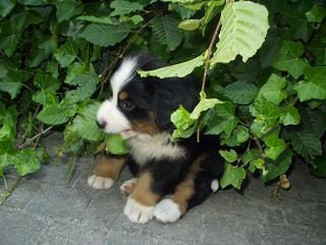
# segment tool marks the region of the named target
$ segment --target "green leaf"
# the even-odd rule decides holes
[[[279,105],[283,100],[287,98],[287,94],[285,90],[284,89],[286,85],[286,80],[283,78],[275,74],[272,74],[268,80],[262,87],[259,92],[258,97],[263,96],[270,102],[271,102],[276,105]]]
[[[178,26],[179,29],[187,31],[193,31],[199,28],[201,21],[200,19],[189,19],[185,20],[179,23]]]
[[[312,99],[319,99],[323,100],[326,99],[326,84],[325,80],[326,74],[326,67],[308,67],[305,71],[306,81],[300,82],[293,88],[298,92],[298,95],[301,102],[306,101]]]
[[[14,161],[14,166],[18,172],[21,176],[25,176],[26,175],[34,172],[40,169],[40,162],[37,155],[36,151],[33,149],[22,149],[24,150],[19,150],[13,159]]]
[[[250,160],[249,170],[254,173],[257,169],[262,170],[263,170],[263,174],[266,171],[265,166],[265,160],[262,158],[259,158],[255,159],[251,161]]]
[[[42,62],[43,61],[50,56],[52,49],[52,43],[51,36],[49,35],[45,35],[42,33],[35,31],[33,35],[33,38],[31,51],[29,63],[29,67],[34,67],[32,68],[39,66]]]
[[[312,8],[305,14],[307,18],[308,22],[313,23],[321,23],[325,17],[326,15],[326,11],[325,6],[319,6],[319,4],[314,4]]]
[[[205,134],[214,135],[218,135],[222,133],[224,131],[228,138],[229,137],[234,129],[237,125],[239,121],[239,120],[235,115],[235,106],[233,103],[229,102],[224,102],[226,103],[214,105],[216,106],[215,107],[209,110],[203,118],[203,123],[207,126],[205,132]]]
[[[245,164],[249,164],[248,163],[258,159],[261,157],[259,151],[256,149],[251,149],[247,151],[242,155],[242,159]]]
[[[0,129],[0,140],[5,140],[1,142],[4,144],[0,146],[0,153],[7,152],[8,148],[7,149],[6,144],[8,141],[12,141],[15,139],[16,135],[16,129],[18,113],[16,107],[14,106],[10,106],[7,110],[3,110],[4,112],[5,113],[1,115],[1,121],[2,126]],[[8,146],[10,145],[9,143]]]
[[[60,88],[60,83],[55,79],[44,72],[40,69],[38,69],[33,81],[34,85],[40,89],[33,94],[32,98],[34,102],[39,103],[45,105],[45,104],[50,105],[50,104],[54,105],[58,103],[58,99],[56,95],[56,91]]]
[[[239,127],[235,128],[230,137],[229,137],[222,135],[222,137],[224,136],[221,141],[221,145],[227,145],[232,147],[234,146],[238,146],[245,142],[249,139],[249,133],[247,128],[242,126],[237,126]]]
[[[103,16],[99,17],[95,16],[84,15],[82,16],[77,17],[77,20],[85,21],[94,23],[103,24],[114,24],[114,22],[111,17],[105,16]]]
[[[77,89],[73,90],[67,91],[65,96],[62,102],[63,105],[68,105],[83,101],[91,97],[96,90],[97,89],[97,85],[99,81],[98,77],[94,74],[88,73],[84,73],[84,74],[76,76],[73,80],[68,83],[70,84],[77,85]]]
[[[117,134],[113,135],[110,135],[110,136],[106,138],[106,150],[111,153],[121,155],[119,154],[124,154],[128,153],[129,149],[127,144],[126,144],[125,140],[123,140],[121,136]]]
[[[0,78],[0,91],[4,91],[10,94],[11,99],[17,98],[16,97],[20,91],[21,88],[24,82],[25,82],[29,79],[30,75],[27,73],[21,70],[15,69],[9,69],[4,77]]]
[[[171,51],[175,50],[180,44],[182,40],[183,37],[182,32],[177,26],[179,22],[177,19],[170,15],[164,15],[162,16],[157,16],[152,19],[151,24],[152,29],[157,39],[161,44],[166,45],[168,50]]]
[[[3,0],[1,1],[0,2],[0,16],[5,17],[8,15],[15,6],[16,5],[16,1],[14,0]]]
[[[306,131],[294,131],[291,138],[290,139],[291,144],[295,152],[304,157],[305,161],[309,163],[313,162],[315,156],[321,155],[322,153],[322,146],[321,142],[317,136],[312,132]]]
[[[184,6],[177,4],[172,3],[171,5],[174,11],[177,12],[180,16],[182,20],[185,20],[191,18],[197,11],[193,9],[189,8],[187,7],[189,6]],[[193,4],[192,4],[190,5],[195,5]]]
[[[87,68],[87,64],[86,63],[82,63],[76,62],[74,63],[68,67],[68,71],[66,77],[64,81],[65,83],[74,85],[74,82],[73,82],[76,77],[81,75],[85,72]]]
[[[293,154],[291,150],[288,149],[282,153],[278,158],[276,161],[268,160],[267,160],[265,164],[266,168],[266,171],[263,172],[262,178],[265,183],[278,177],[286,172],[289,168],[291,164]]]
[[[58,22],[60,22],[71,19],[72,17],[80,14],[83,10],[83,5],[77,1],[73,0],[56,0],[56,6],[57,10],[56,14],[58,19]]]
[[[265,6],[248,1],[242,1],[240,2],[235,2],[227,3],[221,14],[221,21],[222,27],[219,36],[219,41],[217,44],[217,49],[213,56],[211,63],[212,66],[217,63],[227,63],[235,59],[237,55],[241,55],[243,62],[245,62],[256,53],[264,41],[269,27],[268,22],[268,12]]]
[[[182,106],[180,106],[176,111],[171,114],[171,120],[176,128],[173,133],[172,137],[174,140],[180,138],[187,138],[191,136],[196,130],[195,120],[194,120],[190,118],[190,113]]]
[[[88,140],[92,141],[96,141],[103,140],[104,138],[104,134],[102,130],[100,130],[96,124],[96,114],[98,110],[99,106],[99,103],[93,103],[88,105],[80,111],[78,113],[71,126],[71,131],[75,133],[82,138]]]
[[[68,122],[72,114],[73,114],[77,111],[77,107],[74,105],[69,106],[51,105],[47,105],[43,107],[43,109],[38,113],[37,118],[37,119],[47,124],[52,125],[59,125]]]
[[[265,156],[273,160],[276,160],[279,156],[286,148],[286,144],[284,140],[279,138],[278,136],[279,134],[279,130],[275,130],[275,131],[266,137],[263,138],[264,143],[266,144],[267,148],[265,148]]]
[[[312,174],[317,177],[321,178],[325,178],[326,176],[326,157],[324,156],[325,157],[321,157],[317,159],[315,163],[315,167],[310,170],[311,174]]]
[[[262,96],[261,97],[256,99],[253,105],[250,106],[250,110],[251,114],[255,117],[253,124],[251,125],[251,129],[254,133],[256,136],[261,137],[270,130],[274,127],[282,113],[279,107],[276,105],[270,102]]]
[[[243,81],[237,81],[225,87],[224,92],[223,90],[224,95],[228,97],[229,99],[238,104],[248,104],[252,102],[256,96],[258,91],[257,87],[254,84]]]
[[[94,44],[97,45],[104,47],[112,46],[119,42],[120,42],[129,34],[130,30],[127,26],[122,24],[114,25],[109,25],[93,23],[88,25],[83,29],[79,35],[79,37],[81,37]]]
[[[257,149],[249,149],[251,150],[247,150],[242,156],[242,160],[244,164],[249,165],[248,169],[252,172],[254,173],[257,169],[263,170],[264,172],[265,166],[265,161]]]
[[[304,127],[300,130],[303,131],[308,131],[314,134],[319,139],[323,136],[326,131],[325,123],[326,121],[326,111],[323,111],[319,109],[311,110],[307,108],[304,108],[306,109],[300,111],[301,115],[301,119],[303,126]]]
[[[243,181],[246,177],[246,172],[244,168],[242,167],[234,167],[232,164],[226,163],[226,167],[224,171],[223,175],[220,181],[220,184],[223,189],[228,186],[231,185],[235,188],[239,190],[241,189],[241,186]]]
[[[296,79],[303,74],[304,71],[308,64],[305,59],[299,58],[303,55],[304,51],[304,46],[300,43],[289,41],[284,41],[284,42],[278,56],[274,62],[273,65],[276,69],[283,71],[287,71],[288,72]]]
[[[298,125],[300,122],[300,116],[298,111],[293,105],[289,104],[283,110],[283,112],[280,118],[280,122],[284,125],[286,126],[291,125]]]
[[[204,64],[204,57],[205,56],[201,55],[191,60],[177,64],[168,66],[161,68],[149,71],[138,71],[141,77],[155,76],[161,78],[161,79],[165,78],[176,77],[184,77],[192,73],[195,68]]]
[[[224,102],[219,100],[215,98],[208,99],[204,98],[202,98],[191,113],[190,116],[191,119],[196,120],[200,117],[201,113],[208,110],[209,109],[213,108],[216,104],[223,104]]]
[[[3,154],[0,154],[0,169],[5,169],[7,167],[11,165],[14,165],[14,155],[5,153],[1,153]],[[0,143],[1,145],[1,140]]]
[[[114,8],[114,11],[109,15],[111,16],[124,15],[137,11],[143,10],[143,5],[137,2],[131,2],[123,0],[114,0],[110,5],[111,8]]]
[[[74,42],[72,39],[68,39],[65,43],[55,50],[54,50],[53,54],[55,58],[59,63],[61,67],[66,67],[72,64],[77,57],[78,49],[78,43]]]
[[[25,29],[29,27],[32,24],[38,24],[43,21],[40,17],[39,13],[36,12],[31,10],[32,11],[24,11],[13,15],[9,20],[3,21],[2,22],[0,28],[1,29],[0,36],[0,50],[3,49],[5,54],[10,57],[16,49],[16,47],[18,44]]]
[[[50,1],[52,0],[18,0],[19,3],[25,5],[37,6],[46,5],[52,2]]]
[[[219,154],[228,162],[230,163],[234,162],[238,159],[237,152],[235,150],[231,149],[229,151],[225,150],[219,150]]]

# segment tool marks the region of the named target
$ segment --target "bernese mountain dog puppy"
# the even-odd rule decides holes
[[[204,201],[208,196],[219,188],[219,178],[223,171],[224,166],[223,162],[218,156],[218,138],[203,136],[200,143],[196,143],[196,137],[181,140],[176,142],[172,141],[171,136],[173,125],[170,120],[171,114],[181,105],[190,111],[198,104],[199,83],[193,75],[182,78],[172,78],[160,79],[155,77],[141,78],[136,70],[151,70],[166,66],[164,62],[148,54],[137,54],[124,58],[120,66],[110,79],[112,91],[112,96],[101,104],[97,114],[97,125],[108,134],[121,134],[130,147],[130,153],[126,156],[104,155],[98,158],[92,174],[88,179],[88,183],[91,187],[99,189],[109,188],[116,182],[123,167],[127,164],[135,177],[125,182],[120,188],[124,193],[128,194],[127,202],[123,212],[134,223],[145,223],[155,217],[158,221],[166,223],[174,222],[184,215],[186,211]]]

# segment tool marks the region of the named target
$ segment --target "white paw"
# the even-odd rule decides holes
[[[211,188],[214,193],[219,189],[219,181],[216,179],[214,179],[211,183]]]
[[[181,216],[182,215],[177,204],[173,201],[170,199],[163,199],[163,200],[159,202],[156,206],[154,210],[154,217],[159,221],[165,223],[171,223],[177,221]]]
[[[88,185],[95,189],[108,189],[116,182],[113,179],[99,176],[95,175],[92,175],[88,177]]]
[[[138,178],[132,178],[128,180],[123,183],[120,187],[121,192],[126,195],[129,195],[132,191],[134,187],[138,180]]]
[[[130,196],[127,201],[126,205],[124,209],[124,214],[128,217],[130,221],[136,223],[143,224],[152,219],[153,215],[154,206],[146,206],[139,203],[132,198]]]

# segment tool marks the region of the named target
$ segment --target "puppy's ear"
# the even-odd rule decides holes
[[[196,80],[194,76],[188,76],[184,78],[163,79],[156,82],[157,85],[155,89],[154,100],[154,110],[155,122],[160,129],[167,131],[172,131],[173,127],[171,120],[171,115],[180,105],[184,106],[187,110],[192,111],[198,102],[198,98],[199,87]]]

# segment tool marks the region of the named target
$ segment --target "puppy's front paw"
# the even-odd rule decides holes
[[[108,189],[113,185],[115,181],[113,179],[105,177],[103,177],[95,175],[92,175],[88,177],[88,185],[95,189]]]
[[[121,192],[127,196],[131,193],[135,186],[138,180],[138,178],[134,178],[130,179],[124,182],[120,187]]]
[[[124,213],[129,219],[131,221],[135,223],[143,224],[147,222],[152,219],[153,215],[154,206],[146,206],[139,203],[132,198],[130,196],[127,200],[127,201],[126,205],[124,209]]]
[[[164,199],[158,203],[155,208],[153,214],[156,219],[160,222],[165,223],[172,223],[178,220],[181,216],[182,215],[180,211],[177,203],[170,199]]]

